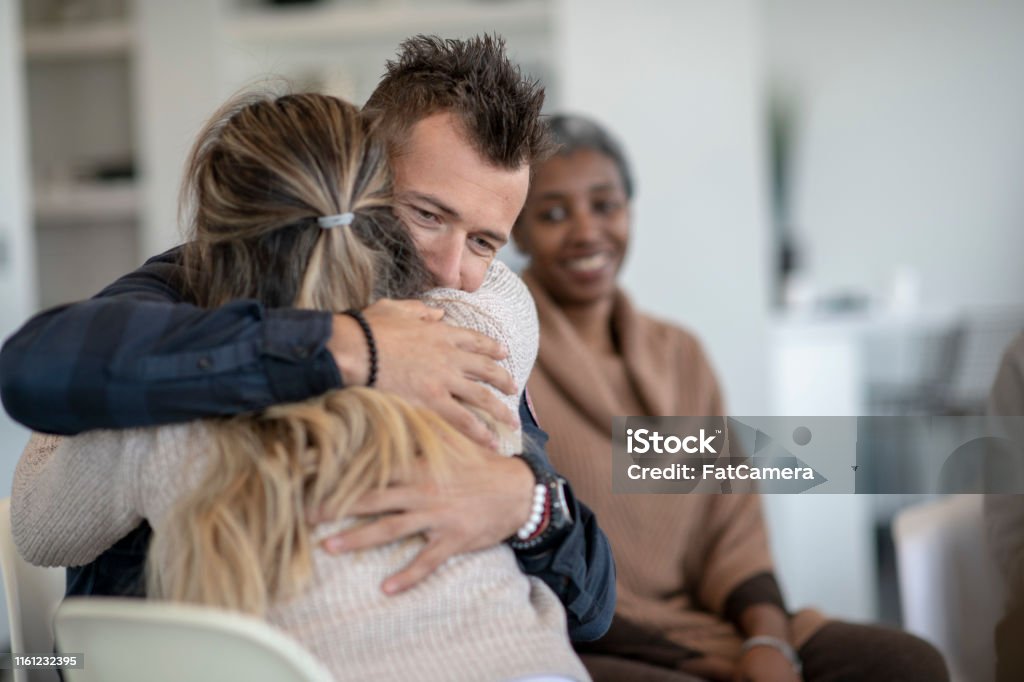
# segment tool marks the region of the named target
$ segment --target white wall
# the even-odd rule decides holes
[[[3,151],[0,155],[0,334],[4,337],[15,329],[33,309],[36,296],[31,284],[34,280],[34,251],[28,207],[29,195],[27,148],[24,104],[26,100],[20,30],[19,3],[15,0],[0,0],[0,147]]]
[[[0,224],[0,338],[5,338],[19,326],[34,308],[35,296],[33,289],[35,260],[29,222],[25,114],[21,107],[25,101],[22,62],[22,48],[19,31],[20,22],[18,0],[0,0],[0,151]],[[15,423],[0,409],[0,498],[9,495],[14,467],[27,438],[27,431]],[[0,643],[9,637],[5,600],[0,592]]]
[[[805,232],[811,273],[818,288],[882,292],[898,266],[908,264],[918,271],[924,303],[956,306],[1015,303],[1024,300],[1024,191],[1024,88],[1020,77],[1024,56],[1024,3],[1008,0],[858,0],[765,0],[766,42],[772,80],[795,95],[800,108],[794,203],[795,224]]]
[[[158,254],[182,241],[182,234],[177,220],[178,194],[188,152],[202,125],[228,96],[223,90],[222,25],[224,18],[224,0],[182,0],[175,2],[160,0],[136,0],[135,7],[139,35],[145,37],[138,45],[135,83],[136,93],[138,149],[142,168],[143,204],[140,246],[143,259]]]
[[[704,341],[723,381],[729,405],[734,414],[762,414],[765,409],[763,344],[767,303],[767,244],[768,232],[760,110],[759,23],[757,3],[752,0],[647,0],[627,3],[616,0],[562,0],[559,31],[561,102],[566,110],[584,112],[604,122],[621,137],[634,166],[638,184],[631,251],[624,274],[624,284],[643,308],[693,329]]]
[[[930,309],[1018,303],[1024,299],[1024,198],[1019,186],[1024,175],[1024,94],[1019,69],[1024,60],[1024,3],[1007,1],[935,0],[764,0],[764,44],[768,87],[787,98],[796,113],[792,210],[810,280],[819,293],[849,291],[883,297],[898,269],[910,267],[920,280],[921,302]],[[780,497],[767,500],[778,568],[799,602],[827,604],[830,611],[856,618],[872,617],[874,590],[871,498],[820,496],[810,499]],[[816,372],[830,394],[809,404],[806,388],[799,391],[803,410],[861,402],[838,366]],[[859,343],[856,330],[841,330],[842,320],[807,330],[789,346],[804,354],[816,343],[827,351],[812,335],[831,331],[840,344]],[[792,365],[808,376],[807,363],[815,358],[806,356]],[[800,329],[780,327],[779,333],[793,334]],[[850,367],[849,376],[860,376],[860,369]]]

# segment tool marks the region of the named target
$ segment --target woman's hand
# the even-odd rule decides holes
[[[740,657],[733,678],[734,682],[798,682],[802,679],[789,657],[779,646],[790,647],[789,617],[778,605],[766,602],[750,605],[740,614],[739,621],[742,630],[748,638],[760,638],[772,643],[755,644],[756,639],[748,639],[744,648],[749,647]]]

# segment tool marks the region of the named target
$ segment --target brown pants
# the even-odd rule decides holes
[[[1004,618],[997,626],[995,633],[995,641],[997,664],[996,682],[1019,682],[1024,679],[1024,600],[1009,608]]]
[[[824,626],[800,648],[799,654],[803,663],[803,677],[806,682],[856,682],[861,680],[875,682],[947,682],[949,678],[944,660],[935,648],[921,639],[902,631],[876,626],[858,625],[835,621]],[[701,678],[680,671],[669,664],[670,656],[656,655],[657,664],[634,658],[617,657],[595,652],[598,644],[587,646],[580,656],[595,682],[703,682]],[[684,654],[679,660],[693,660]]]

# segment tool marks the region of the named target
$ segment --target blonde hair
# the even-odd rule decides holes
[[[312,94],[277,97],[259,93],[234,98],[206,124],[190,156],[182,198],[191,214],[192,240],[185,249],[186,289],[199,306],[214,307],[239,298],[253,298],[268,306],[293,306],[332,311],[365,307],[378,297],[420,293],[428,280],[407,234],[391,213],[391,186],[382,146],[353,106],[332,97]],[[384,392],[350,387],[300,403],[272,407],[258,413],[210,421],[198,457],[204,468],[194,489],[175,504],[151,542],[147,566],[148,594],[153,597],[223,607],[259,615],[273,602],[301,592],[311,578],[312,550],[307,510],[322,510],[339,519],[360,495],[408,473],[418,459],[437,477],[443,477],[446,462],[476,455],[466,439],[437,415]],[[354,212],[351,226],[321,230],[317,217]]]
[[[331,518],[343,518],[354,501],[369,490],[383,488],[393,479],[407,476],[418,457],[440,478],[451,461],[472,453],[462,436],[432,411],[412,406],[398,397],[372,389],[350,388],[296,404],[273,407],[256,416],[239,416],[220,422],[212,430],[209,451],[202,453],[205,474],[196,489],[179,500],[155,535],[149,552],[148,593],[154,597],[222,607],[262,616],[270,603],[299,594],[312,579],[312,539],[306,516],[313,509]]]
[[[202,307],[215,307],[239,298],[255,299],[270,307],[301,307],[335,311],[366,306],[378,297],[410,297],[425,290],[430,278],[405,227],[393,216],[391,179],[384,148],[372,127],[354,106],[331,96],[310,93],[275,96],[263,91],[238,95],[222,107],[203,128],[187,162],[181,205],[190,229],[184,252],[186,292]],[[355,216],[350,226],[321,229],[317,218],[348,212]]]

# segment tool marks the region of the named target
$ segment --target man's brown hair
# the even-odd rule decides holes
[[[393,153],[401,149],[412,127],[424,118],[437,113],[450,112],[456,115],[471,144],[484,159],[497,167],[511,170],[542,160],[551,154],[552,147],[548,134],[539,117],[544,99],[544,90],[537,80],[528,80],[506,55],[504,39],[499,36],[483,35],[464,40],[418,35],[401,43],[397,59],[387,61],[385,74],[365,105],[364,112],[379,121]]]

